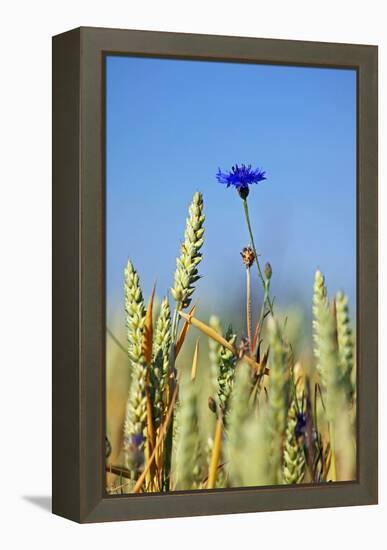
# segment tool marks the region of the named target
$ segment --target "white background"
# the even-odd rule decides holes
[[[375,44],[380,45],[380,193],[381,213],[386,213],[386,196],[382,188],[385,171],[386,145],[386,111],[383,102],[386,91],[386,22],[382,0],[306,0],[224,1],[122,0],[46,1],[9,1],[1,7],[0,116],[0,186],[0,278],[1,367],[0,382],[1,432],[0,539],[6,541],[2,548],[37,547],[74,548],[192,548],[219,549],[239,547],[280,549],[291,548],[335,549],[344,546],[349,549],[385,548],[386,540],[386,426],[382,415],[386,413],[386,377],[382,371],[386,353],[385,338],[380,352],[381,481],[379,506],[164,520],[80,526],[48,513],[50,491],[51,401],[51,188],[51,35],[82,25],[266,37]],[[385,253],[381,247],[380,278],[381,334],[386,331]],[[381,214],[380,225],[382,234],[387,228]]]

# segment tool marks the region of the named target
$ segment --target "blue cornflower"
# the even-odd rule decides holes
[[[306,433],[306,428],[307,422],[306,415],[302,412],[298,412],[296,416],[296,421],[295,434],[297,438],[304,436]]]
[[[234,186],[242,197],[243,194],[246,198],[249,191],[249,185],[258,183],[266,179],[265,172],[260,170],[259,168],[253,169],[251,165],[246,166],[244,163],[239,167],[236,163],[229,172],[222,172],[219,167],[216,175],[218,182],[227,185],[227,187]]]

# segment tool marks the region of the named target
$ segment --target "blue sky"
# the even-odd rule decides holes
[[[243,217],[242,203],[235,191],[217,183],[215,175],[218,168],[227,169],[236,163],[252,164],[266,170],[267,180],[251,188],[249,202],[256,243],[263,263],[269,259],[273,269],[272,289],[278,304],[288,305],[297,302],[310,309],[314,271],[319,268],[325,273],[330,293],[342,288],[349,296],[353,312],[355,307],[356,279],[356,72],[351,70],[310,68],[110,56],[107,61],[107,321],[117,308],[122,309],[124,266],[129,256],[139,272],[145,293],[149,293],[153,283],[157,278],[158,295],[165,295],[172,283],[176,257],[183,235],[187,208],[194,192],[199,189],[204,195],[206,218],[206,238],[198,296],[215,313],[243,291],[245,276],[239,253],[249,240]]]

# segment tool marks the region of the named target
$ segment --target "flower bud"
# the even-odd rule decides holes
[[[270,280],[272,276],[272,268],[270,263],[268,261],[265,265],[264,270],[265,276],[267,280]]]
[[[214,398],[211,396],[209,396],[208,399],[208,404],[209,408],[212,412],[216,414],[217,408],[216,402]]]

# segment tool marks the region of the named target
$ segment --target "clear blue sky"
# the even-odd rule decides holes
[[[172,283],[176,257],[183,234],[187,208],[194,192],[199,189],[204,195],[206,218],[206,240],[198,295],[215,313],[244,288],[244,275],[239,252],[249,241],[243,218],[241,201],[234,190],[217,183],[215,175],[218,168],[227,169],[235,163],[251,164],[266,170],[267,180],[251,188],[249,199],[256,244],[264,262],[270,260],[273,270],[272,288],[278,304],[287,305],[297,301],[310,310],[314,270],[318,267],[326,274],[329,290],[342,289],[348,293],[354,312],[356,289],[356,73],[351,70],[308,68],[120,57],[107,58],[107,304],[108,318],[117,307],[122,308],[124,266],[129,256],[139,272],[146,295],[157,278],[158,295],[166,293]]]

